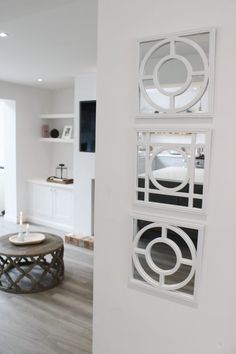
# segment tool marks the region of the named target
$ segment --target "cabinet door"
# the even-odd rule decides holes
[[[30,196],[30,207],[32,215],[36,217],[41,217],[39,216],[46,217],[51,217],[53,213],[52,193],[52,189],[49,187],[40,185],[32,184],[30,188],[31,191]]]
[[[59,222],[69,223],[69,225],[72,221],[73,213],[73,195],[72,190],[61,189],[60,188],[56,189],[55,188],[54,197],[54,216],[58,221]]]

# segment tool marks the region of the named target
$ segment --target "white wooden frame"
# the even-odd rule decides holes
[[[73,129],[72,125],[65,125],[63,129],[62,138],[63,139],[71,139],[72,133],[72,129]]]
[[[147,128],[147,126],[141,125],[135,129],[135,147],[134,149],[136,156],[134,168],[135,169],[134,176],[134,205],[143,207],[154,208],[165,210],[188,212],[196,214],[206,214],[207,204],[208,185],[210,161],[211,143],[211,136],[212,132],[210,128],[192,127],[168,127],[160,125]],[[175,188],[166,188],[162,186],[159,190],[149,188],[149,180],[155,185],[154,181],[150,177],[150,169],[151,161],[153,157],[149,159],[148,153],[150,146],[155,146],[156,150],[161,149],[165,150],[170,149],[182,151],[179,149],[186,144],[177,144],[151,143],[147,141],[144,143],[139,143],[137,137],[139,132],[150,133],[154,132],[167,133],[171,132],[180,133],[185,133],[187,132],[193,134],[193,138],[194,144],[188,145],[191,150],[191,156],[190,161],[187,162],[188,172],[185,181]],[[205,145],[200,144],[199,147],[204,147],[205,158],[204,169],[203,194],[194,194],[193,187],[194,189],[194,181],[193,181],[195,170],[195,148],[199,146],[195,143],[196,134],[201,133],[205,134]],[[190,206],[184,206],[147,201],[149,194],[156,194],[173,196],[177,196],[189,199]],[[143,145],[146,149],[145,162],[145,183],[144,188],[138,186],[138,147]],[[193,199],[202,199],[202,208],[193,207]],[[143,192],[145,195],[144,201],[138,200],[137,196],[138,192]],[[189,182],[189,192],[178,192]]]
[[[190,303],[196,303],[198,299],[203,250],[204,236],[204,226],[203,224],[190,221],[156,216],[144,214],[134,213],[132,217],[133,223],[133,237],[130,246],[129,279],[129,286],[137,290],[141,290],[152,295],[158,295],[177,299],[187,301]],[[176,264],[171,270],[164,270],[160,268],[152,261],[150,253],[151,247],[158,242],[162,242],[168,244],[174,251],[176,255]],[[162,227],[162,233],[161,238],[150,241],[146,248],[141,248],[137,247],[137,240],[142,232],[151,227]],[[188,277],[180,283],[175,284],[165,285],[165,276],[175,273],[181,264],[186,264],[192,267]],[[182,257],[182,253],[178,246],[173,240],[169,240],[167,237],[166,229],[169,229],[180,234],[191,249],[190,252],[193,260]],[[159,281],[152,279],[142,268],[136,256],[138,254],[143,254],[148,264],[153,271],[160,275]],[[188,235],[184,231],[178,228],[186,228],[193,229],[198,231],[197,244],[197,250]],[[194,276],[193,295],[180,291],[181,287],[185,286]],[[140,220],[152,223],[137,232],[137,220]],[[134,268],[143,279],[143,280],[136,279],[134,276]]]
[[[136,105],[136,118],[156,118],[154,119],[163,118],[185,118],[213,117],[213,102],[214,94],[213,90],[214,86],[214,72],[215,50],[215,28],[203,28],[194,30],[162,35],[153,37],[144,38],[138,41],[137,50],[137,91],[136,96],[137,100]],[[165,95],[170,96],[171,105],[170,109],[165,111],[165,114],[145,113],[140,112],[140,89],[142,90],[143,71],[148,55],[155,49],[169,42],[170,42],[170,52],[169,56],[164,57],[158,65],[156,65],[152,78],[155,84],[155,87],[159,87],[160,91],[163,93],[161,88],[157,79],[157,73],[161,65],[165,62],[171,59],[176,59],[181,61],[185,66],[188,74],[184,86],[178,91],[174,95],[165,91]],[[191,82],[192,75],[199,75],[200,73],[194,72],[193,71],[191,66],[184,56],[176,55],[174,48],[175,41],[190,42],[190,40],[183,37],[196,34],[203,34],[205,33],[209,33],[209,54],[208,63],[207,63],[204,52],[198,44],[194,43],[192,45],[199,53],[203,57],[204,69],[201,74],[205,74],[201,89],[199,93],[192,102],[191,106],[189,104],[176,110],[173,108],[174,103],[174,96],[175,96],[186,90]],[[208,113],[183,112],[183,109],[189,108],[195,104],[200,100],[206,89],[208,88]],[[140,65],[140,56],[139,52],[141,43],[154,41],[161,40],[159,44],[151,48],[144,58]],[[149,104],[153,105],[149,98],[143,94]],[[155,105],[155,109],[157,110],[159,106]],[[149,80],[149,77],[145,78]],[[163,112],[163,107],[161,109]]]
[[[134,154],[135,158],[134,165],[134,190],[133,211],[130,224],[132,237],[130,239],[129,266],[129,287],[150,294],[172,299],[188,304],[196,305],[198,299],[204,238],[204,231],[206,220],[210,158],[211,151],[212,119],[214,115],[214,81],[215,59],[215,40],[216,32],[215,28],[201,28],[174,33],[158,35],[138,40],[136,47],[137,53],[136,99],[135,121]],[[194,183],[189,184],[189,191],[191,203],[189,207],[147,201],[146,195],[153,193],[153,188],[149,193],[149,182],[152,182],[151,186],[156,185],[156,181],[148,177],[152,174],[151,166],[150,143],[145,148],[145,170],[144,201],[138,199],[138,191],[144,192],[138,188],[138,160],[137,147],[141,145],[137,138],[138,132],[188,132],[196,137],[196,133],[204,133],[206,137],[204,147],[205,160],[204,171],[204,182],[202,200],[203,204],[201,209],[193,207],[192,201],[201,194],[195,196]],[[187,241],[192,257],[192,269],[189,278],[194,274],[194,289],[193,296],[177,289],[182,284],[171,286],[165,286],[165,276],[175,272],[183,261],[187,264],[188,260],[184,259],[175,243],[175,237],[167,241],[168,235],[166,231],[168,227],[178,234],[179,228],[190,228],[198,231],[197,242],[197,250],[193,248],[193,243]],[[185,83],[173,94],[161,87],[159,83],[159,72],[162,65],[171,59],[177,59],[184,65],[187,75]],[[202,58],[203,72],[194,72],[192,66],[185,56],[175,51],[175,45],[177,41],[193,44],[188,36],[209,33],[209,54],[207,58],[204,51],[198,44],[192,45]],[[151,103],[153,109],[164,113],[151,113],[140,111],[140,87],[145,79],[149,81],[150,77],[144,77],[145,74],[151,74],[152,83],[151,87],[158,88],[159,92],[169,97],[170,107],[166,110]],[[176,263],[171,270],[164,271],[152,260],[151,249],[153,245],[163,241],[172,248],[176,257]],[[190,87],[193,75],[204,76],[199,93],[189,105],[176,110],[173,97],[179,95]],[[137,220],[142,220],[152,223],[148,227],[162,227],[162,232],[156,239],[154,234],[150,242],[145,241],[144,245],[139,245],[145,249],[139,250],[137,246],[137,240],[143,229],[137,232]],[[150,53],[168,42],[169,44],[169,53],[160,60],[159,64],[153,60],[150,72],[144,72],[145,61]],[[188,175],[181,185],[185,185],[187,180],[194,182],[193,175],[196,142],[193,138],[190,148],[191,154],[194,158],[189,161],[186,155],[182,151],[183,144],[175,147],[184,157],[188,165]],[[206,91],[208,96],[208,112],[190,112],[189,108],[195,105],[199,101]],[[153,272],[143,273],[136,256],[138,254],[142,254],[146,261],[145,267],[149,267]],[[158,185],[162,194],[168,193],[172,195],[184,193],[179,191],[180,186],[172,188],[164,188]],[[140,45],[146,42],[154,42],[149,47],[140,60]],[[158,143],[154,148],[154,154],[164,149]],[[140,271],[138,279],[134,277],[134,267]],[[180,230],[180,236],[187,240],[188,236]],[[149,277],[154,271],[160,276]]]

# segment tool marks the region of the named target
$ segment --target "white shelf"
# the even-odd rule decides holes
[[[54,138],[40,138],[41,143],[42,142],[57,143],[74,143],[74,139],[70,139]]]
[[[74,117],[74,113],[67,113],[61,114],[61,113],[59,114],[41,114],[40,117],[42,119],[73,119]]]

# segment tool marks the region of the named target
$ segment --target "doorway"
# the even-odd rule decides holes
[[[17,220],[17,205],[16,182],[16,106],[15,101],[11,100],[0,99],[0,216],[4,216],[5,219],[9,221],[16,222]]]

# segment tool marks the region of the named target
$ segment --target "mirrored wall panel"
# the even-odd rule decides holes
[[[139,114],[144,115],[152,115],[155,117],[163,117],[185,115],[191,116],[207,115],[211,115],[213,110],[213,86],[214,64],[214,51],[215,33],[213,29],[211,30],[204,30],[197,33],[193,32],[170,35],[139,42],[139,71],[138,75],[139,87]]]
[[[135,199],[136,203],[146,206],[159,206],[171,208],[175,207],[181,210],[199,211],[204,212],[206,207],[206,196],[209,166],[210,144],[211,130],[205,130],[194,131],[190,130],[176,130],[147,129],[143,130],[137,130],[136,151],[137,151],[136,168],[136,176]]]
[[[186,225],[182,222],[177,223],[158,220],[152,220],[143,216],[134,219],[134,232],[132,248],[131,282],[148,290],[159,291],[187,299],[192,300],[196,297],[197,291],[198,274],[200,265],[203,236],[203,228],[195,225]]]

